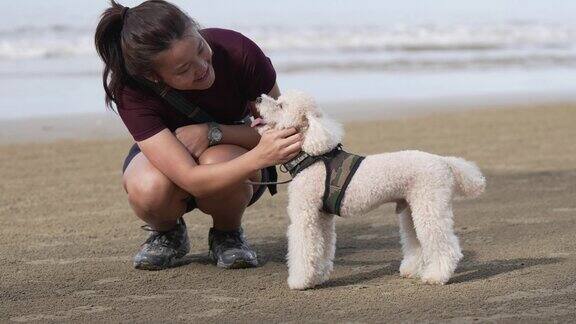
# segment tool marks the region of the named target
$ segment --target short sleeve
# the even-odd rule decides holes
[[[131,134],[135,141],[142,141],[156,134],[167,127],[161,117],[157,106],[163,104],[159,101],[149,97],[147,98],[132,94],[133,91],[125,91],[122,95],[122,99],[120,107],[118,107],[118,112],[123,122]]]
[[[240,68],[239,76],[240,87],[244,93],[246,99],[252,101],[262,94],[268,94],[272,89],[276,81],[276,72],[271,61],[258,46],[258,45],[248,38],[242,35],[242,65]]]

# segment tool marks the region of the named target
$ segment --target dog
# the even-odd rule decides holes
[[[398,218],[403,257],[399,270],[402,277],[417,278],[428,284],[446,284],[452,276],[462,255],[458,239],[453,230],[452,198],[456,195],[471,198],[481,195],[485,189],[486,181],[476,164],[457,157],[445,157],[415,150],[367,155],[362,161],[350,181],[342,199],[340,216],[346,218],[361,215],[387,202],[396,203],[396,213]],[[290,222],[287,232],[288,244],[287,262],[288,268],[288,284],[291,289],[308,289],[325,282],[333,269],[336,240],[334,215],[322,211],[326,169],[324,163],[315,162],[296,175],[290,183],[288,189],[289,200],[287,210]],[[331,151],[342,141],[344,133],[342,125],[324,114],[310,95],[300,91],[293,90],[281,95],[277,100],[264,94],[257,101],[255,106],[260,115],[262,123],[253,126],[262,134],[271,129],[281,129],[295,127],[303,136],[302,151],[314,157]]]

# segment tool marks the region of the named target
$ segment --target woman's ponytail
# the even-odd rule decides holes
[[[106,95],[105,101],[107,106],[112,109],[112,102],[117,103],[118,95],[122,86],[126,83],[128,76],[125,65],[122,50],[122,40],[123,18],[125,18],[128,8],[121,5],[111,0],[111,7],[105,10],[96,29],[95,38],[95,45],[98,53],[105,65],[103,73],[103,84]]]

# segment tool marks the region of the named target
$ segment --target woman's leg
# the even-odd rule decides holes
[[[130,151],[135,155],[126,167],[123,179],[124,187],[129,197],[129,202],[137,216],[150,225],[153,231],[134,258],[134,266],[139,269],[156,270],[170,267],[176,259],[185,255],[189,250],[189,243],[185,223],[180,219],[186,211],[189,194],[174,184],[151,164],[143,154]],[[204,212],[213,216],[214,226],[209,232],[210,254],[220,267],[237,268],[257,265],[256,253],[247,244],[240,228],[241,218],[246,207],[250,202],[254,188],[250,185],[240,183],[212,196],[196,201],[196,205]],[[243,148],[231,145],[218,145],[207,150],[200,158],[200,164],[218,163],[232,159],[246,152]],[[251,177],[252,181],[260,181],[260,172]]]
[[[128,194],[129,203],[137,216],[156,230],[160,231],[167,230],[173,227],[186,210],[186,200],[190,195],[175,184],[151,164],[140,151],[132,160],[124,172],[123,181],[124,188]],[[213,217],[214,227],[223,230],[237,229],[240,225],[242,215],[252,196],[254,188],[250,185],[241,183],[213,196],[196,200],[199,209]],[[199,163],[204,164],[218,163],[230,160],[243,154],[248,151],[236,145],[218,145],[208,149],[200,156]],[[258,172],[251,177],[252,181],[260,181],[260,173]]]
[[[248,205],[256,189],[249,185],[241,182],[212,196],[195,200],[200,210],[212,216],[214,225],[210,230],[208,235],[209,245],[209,255],[219,268],[240,268],[253,267],[258,265],[257,255],[247,242],[241,227],[241,219],[245,209]],[[208,149],[199,158],[200,164],[207,164],[220,163],[234,158],[246,152],[246,150],[237,146],[229,145],[219,145]],[[260,181],[262,173],[256,172],[250,179],[254,181]]]
[[[239,183],[215,195],[200,199],[196,199],[197,206],[203,212],[212,216],[215,229],[227,231],[237,229],[240,227],[243,214],[251,199],[253,194],[257,190],[257,186],[253,186],[245,183]],[[199,164],[212,164],[219,163],[231,160],[247,152],[247,150],[238,146],[232,145],[218,145],[207,149],[200,157]],[[261,173],[257,172],[250,177],[250,181],[261,181]]]
[[[169,230],[175,225],[177,220],[184,214],[186,206],[185,200],[189,195],[182,190],[151,164],[141,151],[131,161],[125,171],[123,177],[123,185],[125,190],[128,194],[128,201],[134,212],[137,216],[156,230],[161,231]]]

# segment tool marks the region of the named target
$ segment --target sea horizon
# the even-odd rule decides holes
[[[351,3],[343,1],[321,1],[310,3],[298,0],[272,7],[262,0],[243,2],[226,1],[206,4],[196,1],[172,1],[205,27],[229,28],[240,32],[256,42],[270,58],[277,70],[278,82],[282,90],[299,89],[311,93],[322,103],[362,100],[397,102],[483,96],[487,97],[536,98],[558,94],[566,99],[576,90],[576,4],[566,0],[542,1],[502,1],[491,0],[473,4],[454,1],[424,1],[412,0],[401,3],[367,0]],[[79,4],[70,0],[32,1],[7,4],[0,25],[0,119],[9,119],[105,111],[101,81],[102,64],[94,51],[93,34],[98,17],[109,2],[101,1]],[[137,5],[141,1],[119,1],[128,6]]]

